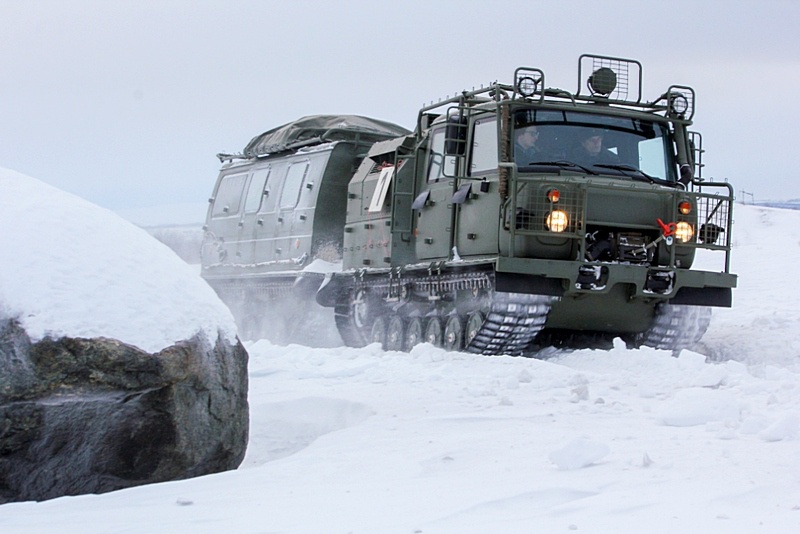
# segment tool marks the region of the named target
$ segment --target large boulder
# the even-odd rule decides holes
[[[66,495],[104,492],[141,484],[185,478],[237,468],[244,456],[248,432],[246,353],[241,344],[232,345],[219,338],[213,346],[201,335],[153,354],[111,339],[48,338],[34,344],[14,320],[0,326],[0,479],[0,502],[46,499]]]
[[[195,271],[147,233],[102,209],[15,172],[0,169],[0,228],[4,259],[0,267],[0,503],[107,491],[154,482],[185,478],[236,468],[243,459],[248,438],[247,353],[237,338],[232,315]]]

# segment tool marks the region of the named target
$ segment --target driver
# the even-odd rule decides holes
[[[619,163],[619,159],[618,155],[611,151],[604,148],[604,132],[598,129],[586,130],[579,145],[576,149],[573,154],[576,163],[583,165],[590,166],[596,164],[612,164]]]
[[[536,161],[541,159],[541,151],[537,144],[539,137],[538,127],[533,124],[517,129],[515,133],[515,161],[518,166],[522,167],[527,166]]]

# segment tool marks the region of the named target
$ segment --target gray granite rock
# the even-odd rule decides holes
[[[15,320],[0,322],[0,503],[27,500],[41,500],[67,495],[105,492],[137,485],[192,477],[236,468],[243,460],[248,438],[247,367],[248,356],[241,343],[231,344],[220,337],[212,347],[202,334],[153,354],[110,339],[45,339],[33,344]]]

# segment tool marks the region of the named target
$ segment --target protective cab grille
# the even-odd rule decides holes
[[[712,249],[725,252],[725,271],[729,270],[730,232],[733,196],[729,189],[726,194],[717,192],[721,188],[727,189],[727,184],[703,184],[703,191],[635,190],[614,185],[579,183],[547,184],[537,180],[518,179],[515,187],[516,195],[509,198],[505,214],[505,227],[514,237],[530,236],[574,240],[579,258],[589,261],[612,261],[636,264],[652,264],[661,241],[666,241],[670,252],[674,251],[669,236],[663,236],[658,219],[672,229],[679,221],[691,224],[695,236],[689,241],[675,244],[681,247]],[[587,217],[587,199],[591,194],[594,215],[590,221]],[[681,213],[678,205],[687,201],[693,206],[688,214]],[[659,255],[658,264],[671,264],[676,261],[673,253],[668,260]],[[512,248],[509,255],[524,251]],[[536,253],[528,249],[528,255]],[[554,218],[557,211],[562,214]],[[551,194],[557,189],[558,195]]]

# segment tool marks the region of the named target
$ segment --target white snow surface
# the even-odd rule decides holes
[[[236,329],[232,315],[194,269],[184,263],[168,248],[137,227],[109,211],[17,172],[0,168],[0,247],[4,252],[0,270],[0,316],[16,317],[34,341],[46,337],[106,337],[116,339],[153,353],[202,332],[214,343],[220,331],[228,340],[235,340]]]
[[[546,359],[477,356],[420,345],[409,353],[383,352],[375,344],[362,349],[277,346],[265,340],[248,343],[251,422],[250,442],[243,465],[236,471],[108,493],[0,506],[0,533],[72,533],[403,533],[709,533],[792,533],[800,531],[800,315],[794,267],[800,260],[800,212],[737,206],[732,270],[741,276],[732,309],[715,310],[709,332],[699,346],[676,355],[652,349],[628,350],[620,342],[610,351],[551,352]],[[720,270],[720,257],[708,254],[698,262]]]

